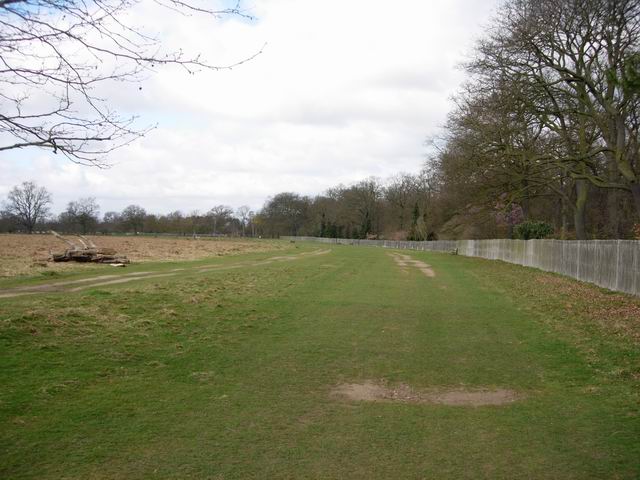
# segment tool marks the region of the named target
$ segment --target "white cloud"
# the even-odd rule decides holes
[[[133,12],[132,21],[142,18],[165,36],[171,44],[187,51],[202,51],[204,56],[218,64],[228,64],[257,52],[266,41],[264,52],[249,63],[229,71],[205,72],[190,76],[179,69],[164,69],[141,85],[118,83],[104,92],[117,110],[140,113],[143,124],[159,123],[159,127],[141,141],[112,154],[113,168],[103,170],[80,167],[46,152],[34,150],[4,154],[0,176],[0,196],[4,196],[11,186],[30,178],[52,190],[58,211],[69,201],[87,195],[96,196],[104,212],[137,202],[152,212],[206,210],[217,203],[260,207],[266,197],[285,190],[314,194],[340,182],[349,183],[372,175],[384,177],[399,171],[418,171],[425,157],[424,140],[443,123],[450,104],[448,100],[463,77],[457,66],[465,57],[498,1],[482,2],[471,0],[406,0],[398,3],[369,0],[334,1],[255,0],[251,11],[259,18],[254,22],[230,20],[215,24],[200,17],[182,17],[155,9]]]

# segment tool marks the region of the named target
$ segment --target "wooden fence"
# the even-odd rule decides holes
[[[503,261],[557,273],[612,290],[640,296],[640,241],[626,240],[593,240],[577,241],[555,240],[517,240],[505,239],[483,240],[431,241],[418,242],[407,241],[340,239],[312,237],[283,237],[290,240],[309,241],[333,244],[370,246],[399,249],[451,252],[457,250],[459,255],[470,256]]]

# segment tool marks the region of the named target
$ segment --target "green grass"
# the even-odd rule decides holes
[[[637,478],[640,474],[639,349],[633,335],[634,322],[611,325],[587,313],[613,299],[635,308],[640,301],[606,294],[601,290],[566,279],[507,264],[434,253],[407,252],[431,264],[438,276],[429,279],[417,271],[402,273],[383,249],[335,246],[329,254],[257,267],[206,273],[181,272],[178,276],[80,291],[0,300],[0,478],[127,478],[319,478],[505,478]],[[500,387],[520,391],[526,398],[504,406],[460,407],[426,404],[351,402],[330,395],[336,384],[367,381],[409,384],[416,389],[459,387]],[[264,253],[214,261],[230,263],[269,257]],[[175,268],[177,264],[143,265],[142,270]],[[326,246],[301,244],[295,253]]]

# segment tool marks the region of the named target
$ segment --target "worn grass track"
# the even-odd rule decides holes
[[[384,249],[337,247],[328,254],[258,266],[142,280],[136,283],[91,288],[85,291],[3,299],[0,309],[0,478],[506,478],[636,478],[640,474],[639,357],[633,320],[609,330],[607,323],[587,315],[585,306],[604,295],[600,289],[580,286],[577,296],[547,282],[572,287],[576,282],[511,265],[434,253],[407,253],[431,265],[436,275],[430,279],[414,268],[403,273]],[[392,402],[356,402],[331,395],[336,385],[366,381],[409,386],[415,389],[506,388],[522,393],[523,398],[507,405],[470,407]],[[315,245],[300,245],[295,253],[317,249]],[[633,310],[640,302],[619,296]],[[270,256],[254,254],[246,259],[256,261]],[[595,307],[603,307],[609,297],[605,295]]]

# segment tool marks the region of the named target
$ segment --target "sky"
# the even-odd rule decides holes
[[[241,4],[255,19],[229,18],[215,20],[198,16],[182,17],[169,10],[146,10],[144,1],[129,19],[158,34],[166,45],[197,53],[215,65],[229,65],[262,51],[255,59],[230,70],[204,71],[191,75],[178,68],[161,69],[140,84],[110,85],[102,92],[117,111],[139,114],[140,125],[157,125],[147,136],[110,154],[108,170],[74,164],[60,155],[37,149],[0,152],[0,199],[4,199],[12,187],[30,179],[52,192],[54,212],[61,212],[69,201],[88,196],[95,197],[103,212],[116,211],[135,203],[154,213],[205,211],[218,204],[259,209],[268,197],[287,190],[312,196],[338,184],[349,184],[372,176],[384,179],[400,172],[419,172],[430,151],[425,141],[439,132],[452,105],[451,98],[465,77],[459,65],[472,54],[474,45],[495,12],[499,0],[404,0],[397,2],[377,0],[253,0]]]

